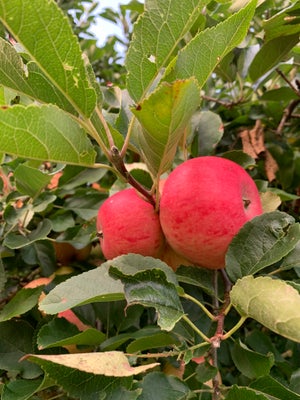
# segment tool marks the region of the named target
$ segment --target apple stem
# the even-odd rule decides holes
[[[130,173],[127,169],[124,163],[124,161],[121,155],[121,154],[116,146],[112,146],[110,152],[110,158],[112,163],[119,173],[125,178],[127,182],[145,197],[145,199],[155,207],[156,204],[154,199],[150,192],[136,180],[135,179]]]

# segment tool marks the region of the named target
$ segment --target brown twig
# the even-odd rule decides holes
[[[155,201],[151,193],[137,181],[134,178],[129,172],[126,167],[124,163],[124,161],[117,147],[112,145],[111,150],[110,159],[115,168],[116,168],[121,175],[125,178],[127,182],[145,197],[145,199],[155,207]]]
[[[227,102],[215,98],[208,96],[204,95],[201,97],[205,100],[214,102],[223,106],[228,109],[232,109],[235,106],[243,103],[246,101],[242,98],[238,99],[237,101]]]
[[[285,125],[288,120],[293,117],[293,112],[300,102],[300,90],[298,86],[298,81],[296,81],[296,86],[288,79],[282,71],[277,68],[276,71],[280,76],[288,85],[299,98],[297,99],[292,100],[284,110],[283,113],[281,120],[277,128],[276,133],[277,135],[281,135]]]

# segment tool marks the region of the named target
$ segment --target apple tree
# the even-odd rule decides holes
[[[299,215],[300,176],[299,123],[300,84],[299,77],[299,3],[295,1],[266,0],[262,1],[157,0],[131,1],[117,12],[107,9],[102,16],[124,26],[125,63],[113,45],[121,38],[111,38],[101,49],[89,30],[96,12],[94,2],[73,1],[71,7],[67,1],[41,0],[0,0],[0,171],[1,201],[0,252],[0,387],[2,400],[22,400],[34,398],[126,399],[130,400],[167,399],[240,400],[256,398],[289,400],[300,399],[300,238]],[[100,245],[97,218],[99,208],[115,194],[131,187],[159,216],[161,184],[171,172],[189,160],[211,155],[234,161],[256,185],[264,211],[241,226],[226,249],[225,262],[220,268],[210,269],[178,259],[175,268],[164,254],[153,257],[133,252],[106,258]],[[121,239],[117,228],[110,239],[112,246]],[[128,220],[128,230],[134,241],[134,220]],[[193,213],[194,196],[189,196],[190,208]],[[215,184],[213,177],[203,192]],[[222,215],[215,223],[223,225]],[[133,219],[139,214],[132,209]]]

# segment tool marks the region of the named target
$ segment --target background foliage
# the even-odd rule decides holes
[[[97,3],[90,1],[0,0],[1,37],[0,44],[0,146],[1,167],[0,250],[0,384],[2,399],[60,398],[146,400],[151,398],[170,399],[299,399],[300,349],[299,281],[300,273],[299,197],[300,193],[299,114],[300,93],[299,72],[299,3],[294,1],[239,2],[182,0],[145,1],[145,5],[133,0],[115,11],[107,8],[101,15],[122,27],[123,37],[111,36],[101,48],[89,30],[98,14]],[[214,272],[192,267],[180,267],[175,273],[163,261],[136,255],[121,256],[112,261],[104,260],[98,242],[95,220],[99,206],[111,194],[131,184],[152,198],[160,177],[187,158],[211,154],[227,157],[243,165],[255,180],[261,192],[265,213],[244,226],[232,242],[226,257],[226,271],[233,287],[228,298],[228,280]],[[124,45],[126,56],[118,50],[117,43]]]

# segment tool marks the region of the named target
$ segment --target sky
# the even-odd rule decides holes
[[[117,25],[106,20],[102,18],[98,18],[95,26],[93,26],[92,31],[95,35],[97,39],[100,46],[104,44],[105,40],[109,35],[114,34],[120,34],[121,36],[122,32],[121,29],[117,27]],[[101,12],[103,9],[108,8],[108,7],[113,9],[118,10],[120,4],[128,4],[130,0],[98,0],[99,6],[98,10]]]

